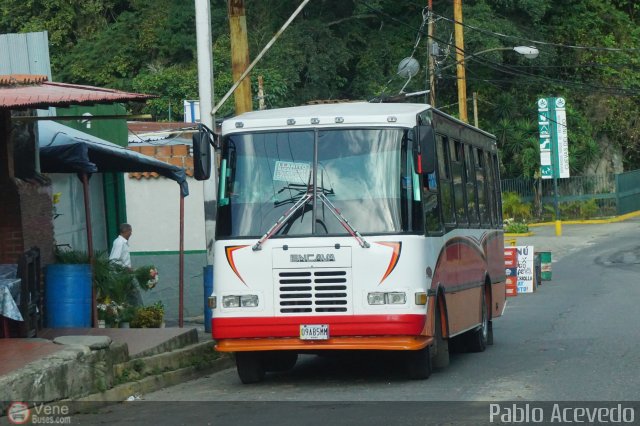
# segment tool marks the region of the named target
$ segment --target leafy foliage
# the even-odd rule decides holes
[[[539,166],[535,102],[539,97],[562,96],[567,98],[571,173],[581,175],[613,147],[628,169],[640,167],[640,101],[640,53],[640,5],[634,0],[566,0],[472,0],[464,3],[465,41],[466,71],[467,93],[478,93],[480,127],[498,135],[503,177],[535,176]],[[64,0],[5,0],[0,3],[0,33],[48,30],[54,80],[75,83],[85,83],[159,95],[143,108],[160,120],[177,119],[182,116],[182,100],[197,98],[195,18],[193,2],[177,0],[89,0],[80,2]],[[254,97],[257,92],[257,77],[262,74],[268,108],[301,104],[318,99],[342,99],[365,100],[385,94],[397,94],[406,83],[405,91],[425,90],[426,66],[408,82],[396,75],[398,61],[412,54],[422,65],[427,62],[426,34],[416,46],[418,30],[423,22],[423,3],[388,0],[319,0],[310,2],[267,53],[250,76]],[[453,23],[445,18],[453,17],[451,0],[434,0],[435,38],[442,51],[436,88],[437,106],[457,116],[457,78],[455,72],[455,50],[452,46]],[[299,0],[245,0],[250,55],[253,59],[297,7]],[[215,90],[217,99],[232,86],[227,0],[211,0]],[[530,61],[510,51],[509,47],[534,44],[531,39],[549,43],[537,45],[541,55]],[[233,102],[229,100],[220,111],[221,116],[233,115]],[[573,49],[567,46],[594,46],[613,49]],[[478,56],[472,54],[496,48]]]

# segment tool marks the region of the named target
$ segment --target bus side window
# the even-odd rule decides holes
[[[467,203],[469,218],[469,222],[477,228],[479,224],[479,218],[476,191],[476,180],[475,163],[470,153],[470,149],[476,149],[466,144],[464,146],[464,159],[467,196]]]
[[[496,154],[492,154],[493,162],[494,182],[495,198],[497,217],[497,226],[501,228],[503,223],[502,207],[501,196],[501,183],[499,171],[499,162]]]
[[[445,225],[449,228],[455,227],[455,222],[452,185],[450,170],[450,165],[447,147],[448,145],[448,140],[445,136],[437,135],[436,140],[436,145],[438,165],[439,182],[442,210],[442,214]]]
[[[494,227],[499,227],[496,197],[494,176],[493,175],[493,158],[490,153],[485,152],[484,155],[486,167],[485,167],[487,191],[488,197],[487,203],[489,207],[489,212],[493,226]]]
[[[491,223],[487,202],[487,196],[486,192],[487,188],[485,184],[484,154],[484,153],[477,148],[473,148],[473,152],[476,174],[478,204],[481,226],[486,227],[490,227]]]
[[[455,213],[458,226],[468,226],[468,222],[466,201],[464,177],[464,170],[462,145],[459,141],[449,140],[451,159],[451,167],[453,186]]]

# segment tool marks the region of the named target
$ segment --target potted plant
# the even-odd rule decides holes
[[[136,312],[136,308],[132,306],[125,306],[121,312],[120,316],[120,320],[119,324],[120,328],[130,328],[130,324]]]
[[[131,327],[142,328],[159,328],[163,325],[164,307],[160,300],[152,305],[142,307],[137,309],[131,321]]]

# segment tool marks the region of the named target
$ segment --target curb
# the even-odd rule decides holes
[[[93,410],[104,406],[123,402],[129,397],[138,394],[143,394],[150,393],[171,386],[192,380],[230,368],[234,365],[234,357],[225,354],[213,361],[211,365],[203,368],[193,366],[167,372],[153,376],[149,376],[138,381],[121,384],[103,392],[89,395],[85,397],[71,400],[60,401],[57,403],[72,403],[83,402],[82,409],[77,411]]]
[[[640,211],[634,212],[610,218],[604,219],[579,220],[561,221],[563,225],[568,225],[577,224],[581,225],[586,224],[605,224],[621,222],[635,217],[640,217]],[[528,224],[529,228],[530,227],[554,226],[556,222],[542,222],[538,223]]]

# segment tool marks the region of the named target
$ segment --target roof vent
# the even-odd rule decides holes
[[[244,123],[242,122],[235,122],[235,127],[238,128],[242,128],[244,127]]]
[[[296,124],[296,120],[294,119],[287,119],[287,125],[294,125]]]
[[[387,116],[387,121],[391,123],[393,123],[397,122],[397,117],[393,116],[389,116],[388,118]]]
[[[335,123],[344,123],[344,118],[342,117],[335,117]]]
[[[320,123],[320,119],[318,118],[311,118],[311,124],[318,124]]]

